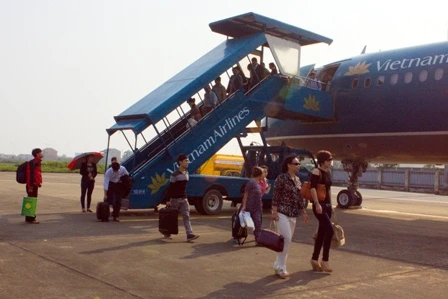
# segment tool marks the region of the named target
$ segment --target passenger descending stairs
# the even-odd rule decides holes
[[[286,84],[286,80],[278,76],[274,76],[266,79],[249,93],[245,95],[241,91],[235,94],[214,110],[207,115],[194,127],[187,129],[184,123],[174,124],[172,128],[154,141],[139,153],[147,156],[147,160],[131,172],[134,179],[132,208],[149,208],[157,206],[163,199],[163,190],[167,187],[169,177],[176,168],[175,157],[182,153],[188,155],[190,162],[189,169],[197,169],[233,138],[243,131],[252,121],[262,119],[264,115],[264,109],[267,103],[277,96],[282,88]],[[137,195],[142,195],[141,200],[137,200]]]

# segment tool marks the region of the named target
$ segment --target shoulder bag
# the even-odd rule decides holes
[[[311,193],[311,181],[307,181],[302,184],[301,191],[301,193],[302,197],[312,202],[313,200]],[[326,195],[326,188],[325,184],[317,184],[316,193],[317,191],[317,196],[319,201],[325,201]],[[321,171],[319,168],[319,181],[320,181],[322,177]]]

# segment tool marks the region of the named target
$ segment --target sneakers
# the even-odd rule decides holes
[[[196,239],[199,238],[199,235],[190,234],[188,235],[187,236],[187,241],[191,241]]]
[[[92,213],[93,211],[89,208],[88,207],[87,212]]]

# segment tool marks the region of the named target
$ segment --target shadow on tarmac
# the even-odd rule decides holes
[[[275,275],[269,275],[250,283],[239,282],[235,282],[225,285],[223,289],[207,294],[206,296],[200,297],[200,299],[219,298],[258,298],[271,296],[281,290],[289,289],[291,295],[299,296],[301,287],[304,287],[311,282],[327,276],[327,274],[318,273],[311,271],[299,271],[297,272],[291,273],[290,277],[284,280]],[[282,295],[288,295],[288,293],[282,292]]]

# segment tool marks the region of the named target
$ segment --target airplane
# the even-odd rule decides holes
[[[289,146],[309,149],[312,153],[324,149],[330,151],[335,159],[341,161],[349,176],[348,188],[338,193],[337,200],[339,206],[344,208],[362,204],[362,195],[357,189],[358,178],[365,172],[369,163],[411,163],[448,164],[448,41],[436,43],[361,55],[327,64],[320,68],[314,69],[314,65],[301,67],[299,75],[306,77],[314,70],[323,90],[318,91],[295,93],[296,99],[301,96],[306,103],[300,109],[319,111],[325,108],[325,101],[332,100],[333,110],[328,112],[326,118],[318,117],[300,116],[284,118],[280,117],[268,117],[263,123],[267,128],[266,139],[269,144],[278,145],[285,141]],[[325,82],[325,78],[330,78],[329,83]]]

